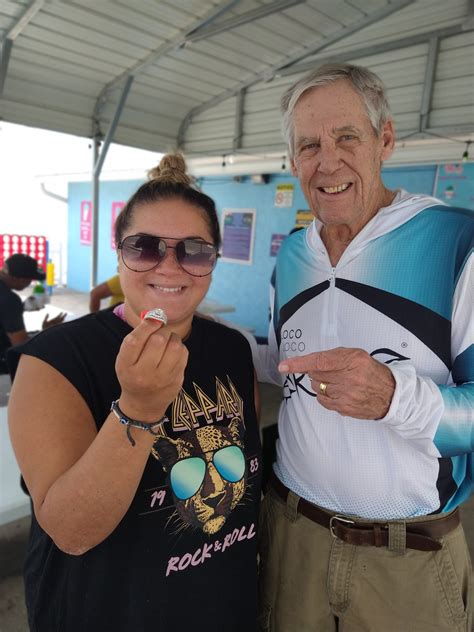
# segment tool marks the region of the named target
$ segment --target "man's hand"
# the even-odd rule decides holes
[[[48,315],[46,315],[43,321],[42,326],[42,330],[44,330],[52,326],[62,323],[67,315],[67,313],[65,312],[60,312],[58,315],[53,318],[49,319]]]
[[[395,380],[389,368],[385,365],[375,360],[366,352],[360,349],[339,347],[329,350],[286,359],[280,363],[279,368],[280,373],[306,373],[309,377],[320,404],[327,409],[336,411],[343,415],[360,419],[373,420],[383,418],[388,412],[395,388]]]

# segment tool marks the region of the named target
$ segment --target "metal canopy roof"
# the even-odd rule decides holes
[[[179,146],[189,156],[285,152],[280,132],[279,98],[284,89],[320,61],[337,59],[364,64],[377,72],[386,83],[399,137],[424,138],[429,148],[438,135],[466,139],[474,138],[474,0],[235,0],[231,1],[183,0],[156,1],[148,0],[0,0],[0,41],[3,47],[0,65],[0,117],[7,121],[89,137],[120,143],[163,152]]]

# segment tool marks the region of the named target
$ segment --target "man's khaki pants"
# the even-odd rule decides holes
[[[260,525],[260,602],[259,625],[261,631],[282,632],[404,632],[471,632],[472,612],[472,568],[463,530],[461,525],[442,539],[443,547],[438,551],[428,552],[409,549],[396,551],[381,547],[351,545],[333,537],[327,529],[296,512],[298,497],[290,491],[286,504],[271,488],[263,500]]]

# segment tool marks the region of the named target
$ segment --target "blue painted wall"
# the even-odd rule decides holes
[[[424,165],[422,166],[415,166],[385,169],[382,172],[384,183],[390,189],[394,190],[398,188],[402,188],[411,192],[422,193],[433,196],[437,167],[436,165]]]
[[[244,178],[239,183],[228,177],[200,178],[201,188],[215,200],[220,216],[223,208],[256,208],[255,238],[252,265],[244,265],[220,261],[215,270],[208,298],[226,304],[235,305],[235,313],[224,314],[225,318],[244,326],[253,328],[258,336],[266,336],[268,323],[268,291],[269,281],[276,259],[270,256],[271,236],[276,233],[287,234],[294,226],[297,209],[307,209],[307,204],[300,190],[296,179],[289,175],[273,174],[268,184],[253,184],[249,178]],[[474,179],[474,164],[464,164],[460,166],[442,166],[438,169],[436,165],[386,169],[382,172],[385,183],[391,189],[401,188],[418,193],[432,194],[449,203],[474,209],[473,183]],[[88,291],[90,275],[90,246],[81,245],[79,237],[81,201],[91,199],[91,187],[89,183],[70,183],[69,188],[68,268],[68,286],[79,291]],[[101,182],[99,237],[99,255],[98,278],[104,281],[116,272],[116,256],[111,247],[111,225],[112,203],[125,202],[139,186],[141,181]],[[274,204],[276,185],[290,183],[295,185],[292,208],[277,208]]]
[[[90,288],[91,260],[91,247],[80,243],[80,219],[81,202],[92,198],[92,190],[91,183],[69,183],[68,192],[68,262],[67,285],[71,288],[79,291],[88,292]],[[111,247],[112,204],[116,202],[125,201],[131,196],[142,182],[138,180],[103,182],[100,187],[99,240],[98,277],[100,281],[105,280],[116,273],[117,259],[116,252]]]
[[[273,176],[268,184],[254,184],[247,178],[238,184],[229,178],[204,178],[200,183],[203,190],[215,200],[220,215],[223,208],[253,208],[257,209],[252,265],[245,265],[220,261],[213,275],[213,280],[208,297],[221,303],[234,305],[236,309],[235,313],[224,314],[225,318],[244,326],[254,328],[257,335],[266,336],[268,327],[269,283],[275,262],[275,257],[270,257],[271,234],[288,234],[295,224],[295,214],[298,209],[307,209],[307,204],[293,176]],[[292,208],[279,208],[274,205],[276,185],[290,183],[296,184]]]

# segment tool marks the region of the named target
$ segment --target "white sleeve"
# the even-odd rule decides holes
[[[418,446],[421,451],[437,458],[441,456],[434,443],[434,438],[439,422],[444,411],[444,403],[439,389],[431,379],[418,377],[414,366],[404,362],[394,362],[389,366],[395,379],[396,385],[389,411],[380,421],[392,427],[395,432]]]
[[[472,307],[474,303],[474,256],[470,255],[459,278],[453,298],[451,348],[452,370],[448,384],[437,384],[428,377],[417,375],[415,367],[405,362],[395,362],[389,366],[396,381],[396,387],[390,408],[386,416],[380,421],[392,427],[394,431],[418,445],[420,450],[437,458],[442,457],[469,454],[474,450],[474,329],[472,315]]]

